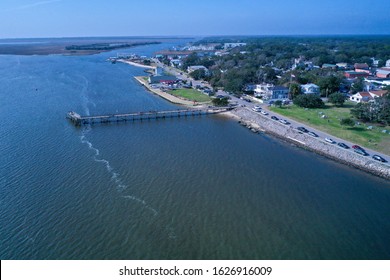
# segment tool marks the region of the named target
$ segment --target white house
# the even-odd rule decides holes
[[[390,67],[390,59],[386,61],[386,67]]]
[[[372,100],[375,98],[384,96],[388,92],[385,90],[380,90],[376,91],[371,91],[359,92],[355,94],[350,97],[350,100],[357,103],[363,102],[367,102]]]
[[[255,96],[260,97],[264,97],[268,95],[271,95],[271,88],[275,86],[272,84],[260,84],[255,86],[254,92]]]
[[[170,63],[172,67],[181,67],[182,65],[182,61],[179,59],[174,59],[170,60]]]
[[[267,84],[263,83],[265,84],[258,84],[254,90],[254,94],[256,97],[260,97],[266,100],[271,99],[287,99],[288,97],[289,89],[285,87],[281,86],[275,86],[272,84]]]
[[[309,84],[301,85],[301,90],[303,94],[312,94],[319,95],[320,93],[320,87],[316,85],[311,83],[312,84]]]
[[[207,74],[208,70],[205,66],[201,65],[196,65],[194,66],[189,66],[187,69],[188,72],[190,73],[194,71],[202,69],[203,70],[204,70]]]
[[[234,48],[237,47],[245,46],[248,44],[244,43],[225,43],[224,45],[224,49]]]

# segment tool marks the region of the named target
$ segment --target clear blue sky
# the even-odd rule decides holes
[[[203,35],[282,35],[317,34],[390,34],[390,0],[326,0],[320,1],[310,0],[170,0],[15,0],[0,0],[0,38],[66,37],[75,36],[138,36]]]

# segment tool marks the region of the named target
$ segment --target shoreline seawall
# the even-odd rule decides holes
[[[153,70],[157,68],[155,66],[151,66],[145,65],[138,63],[122,59],[118,59],[117,62],[128,64],[133,66],[147,69],[153,69]]]
[[[159,89],[153,88],[144,80],[142,76],[135,76],[134,78],[141,84],[149,91],[175,104],[182,105],[190,107],[192,107],[194,106],[194,102],[188,100],[184,100],[167,93]]]
[[[369,157],[365,157],[357,154],[350,150],[344,149],[333,144],[328,143],[321,139],[302,133],[295,129],[265,117],[246,108],[237,108],[234,110],[223,114],[243,123],[253,128],[258,131],[261,131],[308,150],[336,161],[358,169],[386,179],[390,181],[390,165],[376,161]]]

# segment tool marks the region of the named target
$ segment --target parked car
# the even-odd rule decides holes
[[[271,119],[278,121],[280,119],[275,116],[271,116]]]
[[[333,139],[329,138],[325,138],[325,141],[332,144],[336,144],[336,143]]]
[[[387,160],[382,157],[378,155],[374,155],[371,157],[375,160],[382,162],[387,162]]]
[[[297,127],[297,131],[298,130],[302,132],[307,133],[309,132],[306,128],[302,127]]]
[[[355,152],[359,154],[364,156],[368,156],[369,155],[366,151],[359,149],[354,149],[354,153]]]
[[[353,145],[352,148],[355,149],[359,149],[364,151],[365,150],[361,147],[357,145]]]
[[[286,125],[290,124],[287,120],[281,119],[280,118],[279,122]]]
[[[349,149],[349,146],[344,143],[340,142],[338,143],[337,144],[337,145],[345,149]]]
[[[309,130],[308,135],[315,137],[319,137],[318,136],[316,133],[310,131]]]
[[[262,110],[260,113],[263,115],[268,115],[268,113],[267,112]]]

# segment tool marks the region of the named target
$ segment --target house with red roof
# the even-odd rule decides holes
[[[354,66],[356,72],[364,72],[369,74],[370,73],[368,64],[366,63],[355,63]]]
[[[390,78],[390,68],[379,68],[376,73],[376,76],[379,78]]]
[[[375,91],[371,91],[359,92],[353,95],[349,98],[350,100],[357,103],[364,102],[368,102],[374,100],[374,98],[381,97],[382,97],[387,94],[387,91],[385,90],[379,90]]]
[[[361,77],[365,78],[369,76],[369,73],[365,72],[349,71],[345,71],[344,74],[345,77],[349,79],[352,79]]]

